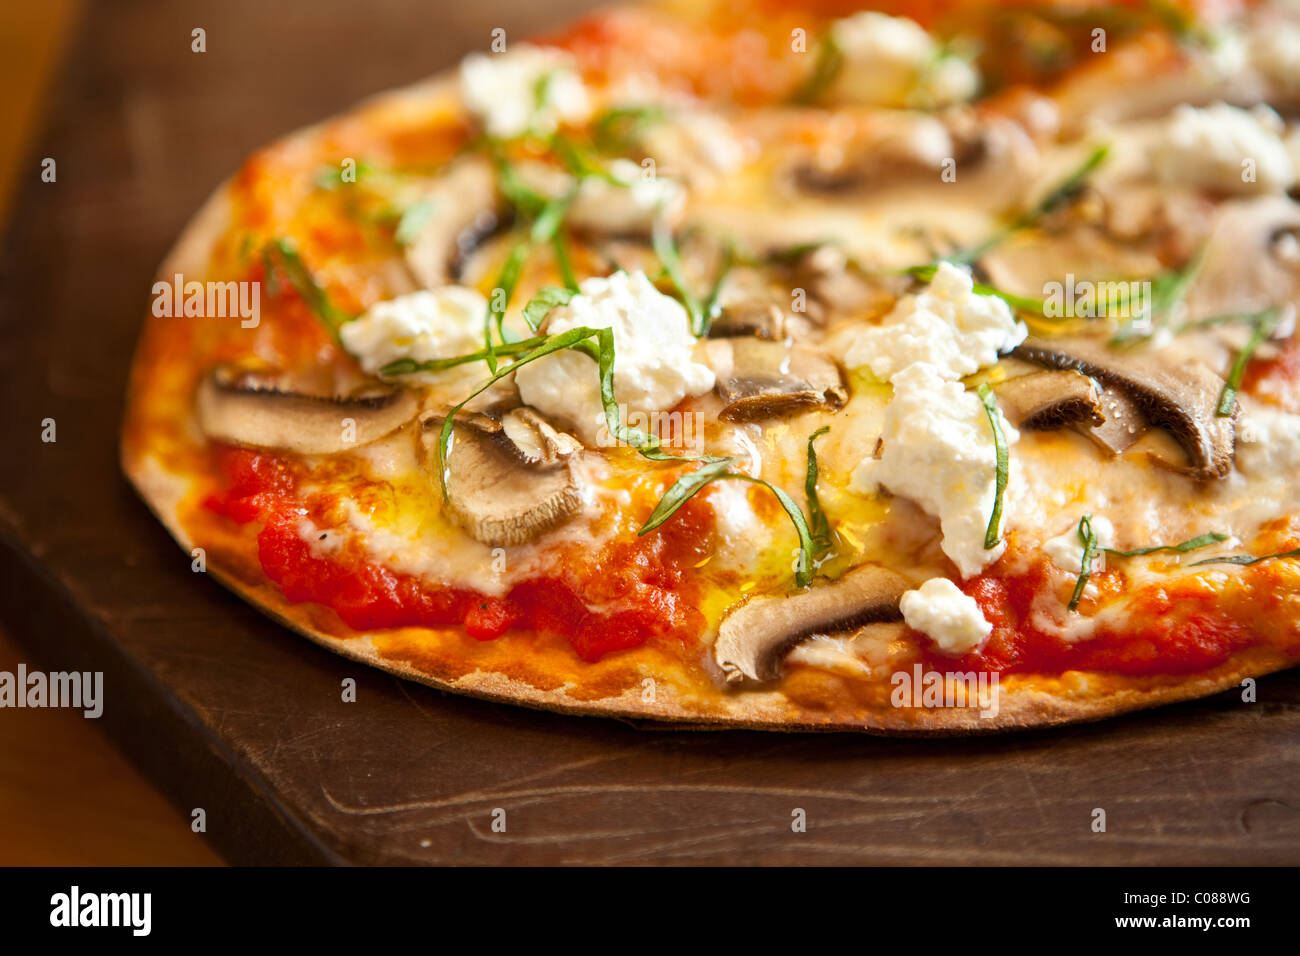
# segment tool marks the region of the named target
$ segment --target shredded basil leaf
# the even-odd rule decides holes
[[[704,313],[699,301],[689,289],[674,238],[667,224],[660,218],[655,223],[652,234],[652,242],[653,248],[670,280],[681,298],[691,319],[692,332],[698,337],[704,335]]]
[[[1171,312],[1182,300],[1204,264],[1205,246],[1181,269],[1163,273],[1151,279],[1150,319]],[[1114,334],[1108,344],[1115,346],[1125,345],[1150,336],[1155,332],[1149,321],[1144,323],[1133,317],[1129,317]]]
[[[446,358],[420,361],[410,358],[397,359],[378,369],[380,377],[393,377],[421,372],[435,372],[470,363],[487,360],[489,352],[485,349],[479,351]],[[496,345],[494,350],[497,355],[515,355],[537,346],[546,341],[545,335],[513,342]]]
[[[735,253],[734,246],[729,242],[725,245],[718,273],[709,294],[701,308],[702,316],[700,336],[707,335],[713,322],[721,314],[720,297],[723,285],[735,262]]]
[[[961,264],[970,264],[1001,244],[1014,233],[1037,225],[1041,220],[1073,198],[1080,192],[1086,181],[1108,158],[1110,147],[1104,143],[1087,156],[1082,164],[1073,170],[1031,209],[1015,217],[1008,225],[975,246],[947,257],[951,261]]]
[[[995,499],[984,543],[985,549],[995,548],[999,540],[999,528],[1002,516],[1004,497],[1009,475],[1009,451],[1005,434],[1002,428],[997,402],[991,386],[985,382],[978,387],[978,396],[985,410],[994,438],[996,453],[996,474]]]
[[[643,535],[660,526],[674,514],[697,492],[711,482],[720,478],[734,476],[728,469],[736,462],[732,457],[719,461],[708,463],[679,477],[661,498],[639,531],[638,535]]]
[[[1217,563],[1225,563],[1243,566],[1248,566],[1274,559],[1294,557],[1300,557],[1300,548],[1289,551],[1262,556],[1242,555],[1237,555],[1204,559],[1194,562],[1193,566]]]
[[[728,470],[735,460],[724,459],[710,462],[682,476],[669,488],[638,533],[642,536],[660,526],[681,508],[684,503],[701,489],[716,480],[741,480],[760,485],[769,490],[778,500],[794,525],[800,542],[801,558],[795,581],[800,588],[810,585],[813,577],[816,546],[806,518],[796,502],[783,490],[760,478]]]
[[[643,129],[650,124],[661,121],[667,115],[662,108],[651,106],[641,107],[618,107],[610,109],[597,116],[591,126],[593,138],[597,145],[608,151],[624,148],[635,142]]]
[[[1068,610],[1073,611],[1077,609],[1091,574],[1093,558],[1098,548],[1098,538],[1092,527],[1091,520],[1091,515],[1084,515],[1080,520],[1078,527],[1078,533],[1080,540],[1084,545],[1084,550],[1081,562],[1081,569],[1068,606]]]
[[[263,248],[262,259],[270,290],[274,295],[279,288],[274,276],[282,273],[304,302],[337,342],[339,335],[339,328],[354,317],[335,306],[324,289],[319,284],[306,266],[292,241],[283,237],[270,240]]]
[[[1225,417],[1233,414],[1237,401],[1237,394],[1240,388],[1245,371],[1253,355],[1261,345],[1271,337],[1281,321],[1282,312],[1279,308],[1264,311],[1254,324],[1252,332],[1247,342],[1238,353],[1231,367],[1220,395],[1215,416]]]
[[[810,105],[818,101],[824,93],[835,81],[843,68],[844,56],[832,32],[828,31],[820,40],[816,58],[811,75],[792,95],[792,101],[797,104]]]
[[[1046,305],[1044,301],[1009,293],[984,283],[974,282],[971,290],[976,294],[1000,298],[1013,308],[1019,311],[1046,318]],[[928,282],[932,281],[938,269],[938,262],[906,268],[905,272],[921,281]],[[953,260],[946,260],[958,265],[964,264]]]
[[[537,329],[545,318],[553,308],[568,304],[576,293],[570,288],[542,287],[526,305],[523,311],[525,319],[533,330]]]
[[[1169,551],[1179,553],[1185,553],[1205,547],[1228,539],[1229,535],[1216,532],[1210,532],[1173,545],[1162,545],[1125,551],[1111,548],[1102,548],[1107,554],[1123,557],[1142,556],[1164,551]]]
[[[403,246],[408,246],[416,240],[434,212],[434,203],[432,199],[426,198],[414,203],[407,207],[399,219],[394,236],[396,242]]]
[[[508,341],[504,325],[504,317],[517,285],[524,265],[534,247],[555,241],[565,214],[576,192],[576,187],[561,197],[544,201],[529,229],[528,234],[511,248],[491,295],[484,321],[484,342],[489,370],[494,373],[497,369],[496,350],[493,334],[494,325],[497,339],[504,343]]]
[[[807,501],[812,540],[815,547],[813,559],[817,559],[829,551],[832,544],[832,534],[829,522],[821,505],[817,490],[819,470],[814,444],[817,438],[827,433],[831,428],[827,425],[818,429],[809,436],[807,447],[807,462],[805,484],[805,495]]]

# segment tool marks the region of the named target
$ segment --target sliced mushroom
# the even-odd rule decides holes
[[[805,193],[832,195],[855,193],[942,182],[945,189],[975,195],[991,206],[1003,206],[1017,200],[1038,165],[1038,153],[1033,141],[1016,121],[989,115],[977,117],[973,112],[954,110],[941,119],[923,113],[876,117],[866,135],[846,145],[842,151],[828,151],[836,160],[832,166],[818,160],[800,162],[790,172],[795,189]]]
[[[555,429],[532,408],[520,407],[496,417],[478,414],[461,419],[465,425],[455,429],[446,469],[446,514],[474,538],[493,547],[515,546],[533,540],[570,517],[581,505],[580,483],[574,466],[582,445],[572,436]],[[430,454],[438,441],[443,419],[435,415],[425,419],[424,439]]]
[[[367,393],[344,397],[329,397],[300,394],[236,376],[227,369],[217,368],[203,378],[196,394],[196,410],[200,426],[208,438],[241,446],[282,450],[307,455],[337,454],[380,439],[414,419],[420,403],[414,393],[404,390],[374,389]]]
[[[719,313],[710,326],[709,335],[713,338],[748,336],[778,340],[810,331],[812,323],[804,316],[792,314],[789,310],[791,299],[789,292],[782,289],[769,272],[752,266],[737,266],[727,271],[718,295]]]
[[[999,406],[1010,422],[1018,428],[1033,430],[1051,430],[1078,423],[1093,426],[1100,426],[1106,421],[1102,406],[1099,387],[1089,378],[1074,371],[1048,370],[1015,377],[1000,383],[995,390]]]
[[[714,658],[728,682],[772,680],[779,676],[781,662],[787,652],[797,644],[814,635],[848,631],[869,623],[901,619],[898,602],[910,585],[902,576],[876,565],[863,565],[846,573],[836,580],[788,595],[755,597],[726,615],[720,625],[714,648]]]
[[[1238,312],[1256,311],[1276,304],[1300,301],[1300,205],[1280,195],[1224,202],[1218,207],[1201,266],[1187,295],[1189,318],[1196,319]]]
[[[1166,429],[1189,456],[1185,472],[1196,479],[1224,478],[1231,466],[1235,437],[1234,416],[1217,416],[1216,411],[1224,380],[1208,368],[1194,363],[1176,364],[1156,352],[1125,352],[1108,349],[1102,339],[1071,337],[1051,340],[1028,339],[1014,351],[1018,357],[1057,369],[1072,369],[1095,378],[1110,392],[1120,393],[1133,404],[1147,424]],[[1123,417],[1107,414],[1107,422]]]
[[[482,157],[472,156],[456,161],[440,176],[424,197],[433,207],[424,227],[406,249],[406,264],[421,287],[432,288],[453,281],[459,274],[461,261],[467,252],[498,226],[498,201],[495,176],[491,163]]]
[[[828,355],[815,349],[755,338],[736,338],[713,341],[708,344],[708,358],[717,378],[717,391],[725,406],[718,417],[730,421],[747,421],[783,415],[819,406],[838,410],[848,398],[838,366]]]

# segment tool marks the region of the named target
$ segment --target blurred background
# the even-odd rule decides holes
[[[475,4],[397,0],[278,2],[262,0],[134,0],[130,4],[77,0],[0,3],[0,193],[0,218],[11,249],[17,235],[53,240],[89,278],[85,289],[49,289],[51,296],[103,295],[111,308],[144,313],[151,272],[202,199],[256,147],[296,127],[339,112],[360,98],[452,66],[470,49],[486,46],[494,26],[520,37],[554,27],[595,4],[585,0],[492,0]],[[0,710],[0,865],[216,864],[221,860],[150,782],[121,757],[95,723],[74,710]],[[40,159],[56,157],[59,189],[75,190],[77,216],[41,216]],[[41,635],[0,627],[0,670],[13,672],[20,661],[39,669]],[[206,30],[206,53],[191,52],[191,30]],[[116,269],[123,279],[104,289],[92,279]],[[75,368],[67,375],[119,376],[122,371]]]

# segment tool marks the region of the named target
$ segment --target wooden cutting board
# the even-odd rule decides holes
[[[1300,851],[1300,671],[1263,679],[1256,704],[1232,694],[1093,725],[996,738],[935,741],[744,733],[676,733],[522,710],[444,695],[338,659],[280,628],[197,573],[119,476],[116,447],[125,372],[156,266],[190,213],[245,154],[278,134],[338,111],[361,97],[447,67],[499,26],[520,38],[573,14],[583,3],[498,2],[473,8],[382,0],[280,4],[251,0],[173,4],[98,4],[88,11],[19,201],[0,267],[0,614],[43,668],[105,671],[105,728],[185,814],[204,808],[209,841],[234,862],[483,863],[1298,863]],[[57,159],[57,183],[39,182],[39,158]],[[206,29],[207,53],[191,53],[191,29]],[[1107,832],[1091,832],[1094,808],[1107,811]],[[46,417],[57,421],[57,443],[40,440]],[[343,703],[340,683],[353,677],[357,702]],[[807,816],[804,833],[791,828],[799,809]]]

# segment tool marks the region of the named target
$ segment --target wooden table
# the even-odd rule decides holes
[[[857,737],[668,732],[538,713],[444,695],[335,658],[272,623],[196,574],[116,470],[116,436],[125,371],[156,264],[205,193],[258,144],[372,93],[449,65],[498,25],[521,37],[582,4],[493,4],[492,10],[378,0],[290,4],[228,2],[102,4],[88,11],[39,155],[58,159],[58,183],[26,182],[0,266],[0,585],[0,613],[47,669],[104,670],[107,702],[102,724],[183,814],[204,808],[211,845],[235,862],[632,863],[1297,863],[1300,855],[1300,672],[1262,679],[1256,705],[1230,695],[1094,725],[990,739],[907,741]],[[206,28],[208,53],[190,53],[190,30]],[[41,421],[56,419],[58,443],[41,443]],[[341,701],[340,682],[357,678],[358,702]],[[1107,833],[1091,832],[1092,810],[1107,810]],[[796,808],[807,812],[807,832],[790,828]],[[505,833],[492,828],[497,809],[505,811]]]

